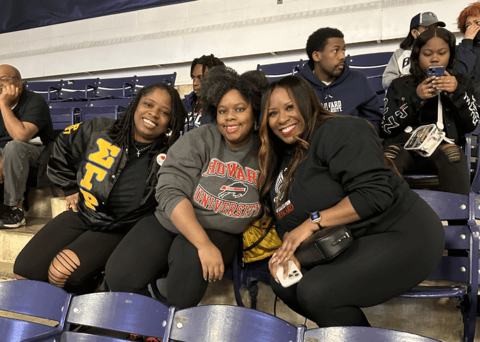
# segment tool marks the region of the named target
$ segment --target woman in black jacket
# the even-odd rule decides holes
[[[385,140],[384,144],[386,154],[395,164],[400,173],[438,173],[440,185],[440,190],[463,194],[469,194],[469,170],[465,155],[460,147],[465,141],[465,134],[471,132],[476,128],[479,118],[472,81],[463,74],[454,74],[456,59],[455,38],[453,34],[446,29],[436,28],[424,32],[414,42],[411,57],[411,75],[394,80],[388,89],[383,120],[381,135]],[[404,149],[404,145],[411,136],[411,132],[420,126],[434,124],[446,134],[446,138],[429,157],[424,157],[414,151]],[[428,67],[444,67],[446,75],[438,77],[427,75]],[[439,113],[439,102],[442,109]]]
[[[56,140],[53,152],[48,164],[48,175],[52,182],[63,189],[67,200],[67,210],[45,225],[22,250],[15,261],[14,272],[17,279],[31,279],[45,281],[79,294],[90,291],[89,280],[102,271],[109,257],[124,236],[140,219],[153,212],[157,204],[155,198],[156,174],[166,156],[166,151],[179,136],[185,121],[186,113],[176,89],[166,84],[153,84],[142,89],[128,107],[125,116],[118,120],[103,118],[94,118],[84,123],[68,127]]]

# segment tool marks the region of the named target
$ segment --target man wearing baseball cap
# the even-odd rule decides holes
[[[410,24],[410,30],[407,36],[400,45],[400,48],[395,51],[390,60],[382,76],[382,84],[385,90],[387,89],[392,81],[397,78],[406,75],[410,74],[410,58],[411,50],[414,40],[423,32],[429,29],[446,26],[444,22],[439,20],[435,13],[431,12],[422,12],[424,13],[419,13],[412,18]]]

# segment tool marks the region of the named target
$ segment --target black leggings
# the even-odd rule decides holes
[[[360,307],[368,307],[380,304],[405,292],[423,281],[436,267],[443,253],[444,247],[444,229],[437,215],[421,198],[406,214],[385,232],[358,238],[345,252],[329,263],[316,266],[308,270],[302,268],[303,278],[296,284],[285,289],[271,278],[271,284],[274,291],[291,309],[315,322],[320,327],[345,326],[370,326]]]
[[[108,261],[105,269],[107,283],[112,291],[137,293],[146,295],[150,295],[147,289],[148,284],[157,279],[168,271],[167,282],[168,304],[177,306],[181,309],[196,306],[202,299],[209,283],[203,279],[203,274],[197,248],[182,235],[173,233],[164,228],[158,221],[154,215],[150,215],[138,222],[123,239]],[[234,235],[216,230],[204,229],[212,242],[221,252],[225,266],[232,263],[235,257],[239,239]]]
[[[385,150],[386,153],[393,161],[400,174],[426,174],[431,173],[438,174],[439,183],[441,191],[468,195],[470,188],[469,166],[465,155],[463,151],[459,146],[451,144],[441,144],[430,157],[426,158],[419,155],[415,152],[405,150],[403,146],[396,144],[387,144]]]
[[[68,277],[65,284],[65,289],[69,292],[81,294],[91,291],[88,285],[89,280],[103,270],[108,259],[125,234],[109,233],[90,231],[88,225],[80,218],[79,214],[72,211],[65,211],[46,224],[42,229],[38,231],[22,250],[15,260],[14,273],[28,279],[48,282],[49,278],[49,269],[54,258],[63,250],[72,250],[78,257],[80,263]]]

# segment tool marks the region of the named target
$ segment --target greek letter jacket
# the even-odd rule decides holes
[[[116,145],[112,145],[113,140],[109,137],[108,132],[114,120],[103,118],[93,118],[81,124],[76,124],[66,128],[55,141],[52,155],[48,162],[47,173],[51,181],[62,188],[66,196],[79,192],[79,200],[77,208],[83,220],[90,225],[91,230],[102,231],[112,231],[127,230],[143,217],[153,212],[157,204],[155,197],[155,188],[157,181],[157,173],[160,167],[157,161],[157,155],[166,152],[165,140],[159,139],[154,142],[149,153],[149,170],[144,194],[142,198],[140,207],[129,212],[115,219],[108,207],[108,201],[109,195],[116,181],[119,177],[128,160],[128,151]]]

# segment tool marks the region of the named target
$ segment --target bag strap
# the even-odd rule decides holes
[[[248,251],[254,248],[267,236],[271,229],[272,229],[274,220],[272,218],[269,224],[263,233],[259,238],[258,240],[254,242],[251,246],[244,248],[243,247],[243,251]]]
[[[440,94],[437,95],[438,99],[438,103],[437,118],[437,126],[442,132],[444,128],[443,119],[443,108],[440,97]]]

